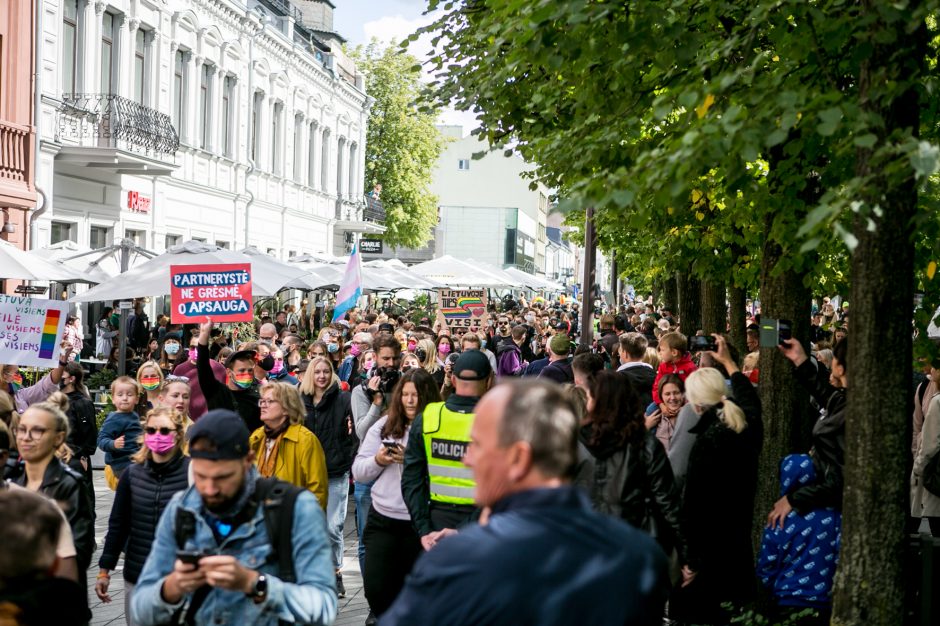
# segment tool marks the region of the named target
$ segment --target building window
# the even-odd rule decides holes
[[[261,91],[256,91],[253,96],[252,115],[251,124],[252,122],[251,151],[251,158],[257,168],[259,156],[258,150],[259,144],[258,139],[261,132],[261,108],[264,102],[264,93]]]
[[[346,140],[342,137],[338,137],[337,147],[336,190],[337,198],[343,198],[345,189],[344,188],[343,182],[346,164],[344,162],[344,158],[347,151],[347,145]]]
[[[171,248],[180,244],[182,239],[182,235],[177,235],[167,234],[165,237],[165,249],[168,250]]]
[[[64,0],[63,5],[63,14],[62,35],[63,39],[62,48],[63,53],[61,73],[62,79],[62,94],[73,94],[77,92],[76,83],[78,60],[78,34],[77,23],[78,17],[77,0]]]
[[[207,242],[206,238],[194,237],[192,237],[192,241],[198,242],[201,243],[205,243]]]
[[[209,90],[212,71],[212,66],[208,64],[203,64],[200,81],[200,117],[201,121],[200,148],[207,149],[209,142],[209,132],[211,127]]]
[[[311,122],[308,129],[309,135],[308,142],[307,185],[312,188],[317,186],[317,173],[315,168],[316,162],[317,137],[318,127],[316,122]]]
[[[53,221],[51,224],[51,231],[50,244],[55,244],[64,241],[76,241],[73,237],[74,225],[67,222],[59,222]]]
[[[134,97],[138,103],[145,104],[145,91],[146,51],[146,32],[142,29],[138,28],[135,35],[134,75]]]
[[[226,241],[218,240],[216,242],[216,246],[223,249],[230,249],[230,242]]]
[[[349,146],[349,164],[348,187],[348,195],[351,200],[355,200],[358,194],[357,189],[356,178],[358,154],[358,145],[354,143]]]
[[[144,246],[145,242],[145,232],[141,230],[125,229],[125,238],[133,241],[135,245],[140,246]]]
[[[100,92],[103,94],[110,94],[114,93],[113,86],[113,59],[114,45],[115,23],[114,15],[105,11],[102,17],[101,51],[100,72]]]
[[[303,150],[304,146],[302,145],[304,121],[302,115],[298,114],[295,117],[294,133],[293,170],[293,178],[298,184],[303,184],[303,170],[302,166]]]
[[[470,159],[458,159],[458,171],[468,171],[470,168]]]
[[[282,120],[284,104],[280,102],[276,102],[272,110],[271,131],[272,135],[271,140],[271,171],[275,174],[281,175],[283,168],[281,151],[282,141],[283,124]]]
[[[234,91],[235,81],[234,77],[226,76],[223,82],[221,115],[222,117],[222,133],[223,155],[230,158],[233,157],[234,139],[233,135],[235,131],[232,124],[233,116]]]
[[[183,116],[185,99],[184,95],[185,79],[185,52],[181,50],[177,50],[175,54],[174,63],[174,88],[173,95],[174,99],[172,113],[173,123],[176,128],[179,135],[182,136],[182,125],[184,120]]]
[[[109,244],[109,235],[110,229],[106,227],[96,226],[92,226],[90,230],[89,245],[91,249],[99,249],[107,247]]]

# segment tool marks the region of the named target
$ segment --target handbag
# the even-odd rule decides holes
[[[932,494],[936,496],[940,497],[940,451],[928,460],[924,468],[922,475],[923,487]]]

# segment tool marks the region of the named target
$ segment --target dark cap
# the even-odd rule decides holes
[[[482,351],[474,349],[462,352],[453,367],[453,373],[459,380],[475,381],[484,380],[489,377],[492,371],[488,358]]]
[[[393,333],[394,331],[394,325],[390,323],[383,323],[379,325],[379,332],[384,332]]]
[[[556,334],[549,340],[549,346],[553,354],[560,356],[568,355],[572,344],[566,334]]]
[[[233,353],[227,357],[224,364],[226,368],[230,368],[235,361],[242,360],[249,360],[254,362],[257,353],[253,350],[240,350]]]
[[[242,418],[236,412],[226,409],[214,409],[206,413],[189,428],[187,435],[190,444],[189,451],[191,458],[214,460],[228,460],[245,458],[249,451],[249,438],[250,434]],[[211,444],[212,451],[193,449],[193,444],[200,439],[207,439]]]

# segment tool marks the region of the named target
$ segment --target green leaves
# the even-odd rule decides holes
[[[817,132],[824,137],[832,136],[836,131],[843,116],[841,109],[837,107],[833,107],[821,111],[818,115],[820,122],[817,128]]]

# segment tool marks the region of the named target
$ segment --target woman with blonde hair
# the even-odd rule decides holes
[[[149,411],[144,421],[144,433],[140,440],[141,448],[132,456],[132,464],[127,468],[118,484],[108,523],[108,530],[100,559],[95,591],[99,599],[106,603],[112,602],[108,590],[112,571],[117,566],[120,555],[124,552],[124,566],[123,570],[125,615],[128,624],[133,625],[130,608],[132,594],[152,546],[158,522],[164,509],[174,494],[188,487],[189,459],[183,453],[185,416],[171,407],[162,406]]]
[[[430,374],[439,388],[444,383],[444,373],[442,365],[442,360],[438,358],[438,350],[433,340],[425,338],[420,340],[415,350],[415,354],[421,362],[421,367]],[[452,342],[446,344],[452,346]],[[447,354],[451,351],[448,349]],[[444,356],[446,360],[446,353]]]
[[[161,392],[165,378],[163,370],[156,361],[146,361],[140,365],[137,371],[136,379],[139,386],[143,391],[142,397],[138,404],[137,411],[139,415],[145,415],[150,410],[158,406],[158,398]]]
[[[690,374],[685,382],[686,398],[701,419],[690,431],[697,436],[690,452],[682,508],[683,530],[686,538],[689,565],[683,568],[684,586],[677,590],[669,602],[671,619],[705,624],[728,623],[731,613],[751,600],[756,590],[754,583],[754,556],[751,543],[751,532],[758,471],[757,464],[763,436],[760,400],[753,386],[731,357],[725,338],[714,334],[718,351],[707,353],[729,373],[731,385],[730,394],[724,376],[715,368],[703,367]]]
[[[296,387],[290,383],[270,382],[261,389],[260,416],[263,426],[252,433],[248,444],[255,454],[255,462],[262,477],[274,477],[310,491],[316,496],[322,508],[326,510],[328,495],[328,483],[326,461],[321,443],[313,433],[303,425],[305,412],[300,393]]]

